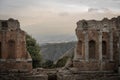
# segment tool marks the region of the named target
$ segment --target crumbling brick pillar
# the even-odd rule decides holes
[[[99,57],[100,67],[100,71],[102,71],[102,63],[101,65],[102,61],[102,31],[100,29],[99,34]]]
[[[78,44],[80,40],[81,42],[82,40],[83,46],[82,55],[79,55],[82,47],[78,46],[76,48],[75,58],[80,59],[76,61],[73,61],[73,66],[77,68],[81,71],[115,71],[118,66],[118,55],[120,52],[118,53],[118,47],[116,46],[118,42],[118,36],[116,36],[118,31],[117,28],[119,23],[117,23],[119,19],[118,18],[114,18],[110,19],[104,18],[104,19],[99,21],[97,20],[81,20],[77,22],[76,35],[78,39]],[[119,43],[120,45],[120,42]]]
[[[113,61],[113,32],[111,30],[110,35],[110,61]]]
[[[13,69],[18,70],[23,70],[28,71],[32,70],[32,59],[30,55],[27,51],[26,44],[26,33],[20,29],[20,26],[18,20],[10,19],[8,20],[0,20],[0,49],[1,47],[0,52],[0,69],[1,69],[0,71],[4,71],[15,70]]]
[[[102,62],[102,31],[100,31],[99,34],[99,61]]]
[[[86,30],[85,32],[85,61],[88,61],[89,57],[89,49],[88,44],[89,46],[88,42],[89,40],[88,39],[88,34]]]

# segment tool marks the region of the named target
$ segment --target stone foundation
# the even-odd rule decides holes
[[[30,72],[27,71],[23,69],[24,70],[11,70],[3,72],[0,72],[0,80],[48,80],[48,75],[42,72],[43,71],[38,72],[36,68],[36,72],[35,70],[33,70]]]
[[[58,79],[56,80],[120,80],[120,76],[119,75],[115,73],[111,73],[99,72],[94,72],[96,73],[92,72],[83,72],[79,73],[69,74],[64,74],[62,73],[58,74]]]
[[[0,61],[0,67],[1,71],[0,69],[1,72],[12,70],[22,70],[31,71],[32,69],[32,64],[31,66],[32,60],[29,61],[27,60],[18,61],[14,60],[7,60],[5,61]]]
[[[15,20],[11,18],[7,20],[0,20],[0,71],[7,71],[16,69],[19,70],[26,70],[31,71],[32,69],[32,59],[28,51],[27,52],[26,43],[26,33],[22,30],[20,29],[20,25],[18,20]]]
[[[108,61],[103,62],[95,61],[74,61],[73,64],[74,67],[77,68],[79,69],[77,70],[84,71],[114,71],[115,69],[114,70],[115,66],[115,63]]]

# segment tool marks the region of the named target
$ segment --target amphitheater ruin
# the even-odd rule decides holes
[[[43,68],[32,69],[32,59],[26,48],[26,40],[25,42],[26,33],[22,30],[20,29],[20,25],[18,21],[11,18],[7,20],[0,20],[0,80],[120,80],[120,16],[111,19],[105,18],[102,20],[81,20],[77,22],[76,34],[77,38],[78,39],[77,44],[74,50],[74,56],[71,62],[72,67],[66,66],[64,68],[54,69],[41,69]]]

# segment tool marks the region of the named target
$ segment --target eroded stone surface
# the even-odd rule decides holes
[[[120,72],[119,66],[120,62],[120,29],[120,17],[115,18],[110,19],[104,18],[104,19],[100,21],[92,20],[81,20],[77,22],[76,35],[78,39],[78,41],[75,49],[73,61],[73,66],[72,68],[68,67],[66,67],[62,69],[59,70],[58,76],[58,80],[118,80],[120,79],[120,75],[119,75],[118,71]]]
[[[14,71],[14,69],[21,70],[26,70],[24,71],[28,70],[28,71],[32,69],[32,59],[29,53],[27,52],[26,47],[26,39],[25,41],[26,33],[22,30],[20,29],[20,25],[18,21],[19,20],[15,20],[11,18],[7,20],[0,20],[0,71],[8,71],[13,69]]]
[[[119,59],[118,54],[119,56],[119,48],[118,44],[120,43],[118,39],[119,39],[120,35],[119,37],[120,20],[120,17],[116,17],[118,18],[113,18],[109,20],[110,19],[104,18],[104,19],[100,21],[92,20],[81,20],[77,22],[76,34],[78,39],[76,50],[75,56],[74,57],[73,66],[77,68],[81,71],[114,71],[118,69]]]

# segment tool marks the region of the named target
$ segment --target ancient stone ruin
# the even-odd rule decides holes
[[[26,43],[25,36],[26,38],[26,33],[20,29],[20,25],[18,21],[19,20],[15,20],[11,18],[7,20],[0,20],[0,72],[2,72],[12,70],[24,70],[28,71],[32,70],[32,59],[30,55],[26,49]]]
[[[104,19],[100,21],[94,20],[81,20],[77,22],[76,34],[78,41],[76,47],[74,51],[74,57],[72,61],[72,63],[73,67],[71,68],[68,66],[67,68],[60,71],[58,75],[58,79],[61,80],[119,80],[120,78],[120,76],[118,75],[120,71],[119,68],[120,70],[120,16],[119,16],[116,18],[109,19],[105,18]]]
[[[32,61],[31,57],[27,51],[26,49],[25,32],[20,29],[20,25],[18,21],[13,19],[5,20],[0,20],[0,80],[120,80],[120,31],[120,15],[119,17],[110,19],[104,18],[104,19],[100,21],[94,20],[81,20],[77,22],[76,34],[78,39],[77,44],[73,52],[74,56],[70,58],[69,59],[68,63],[63,68],[53,69],[41,69],[43,68],[32,69]]]
[[[120,23],[120,17],[116,18],[113,18],[109,20],[110,19],[105,18],[101,21],[91,20],[81,20],[77,22],[76,34],[78,39],[78,41],[75,54],[73,63],[74,67],[79,68],[80,71],[113,71],[118,70],[119,60],[119,43],[120,31],[119,33]]]
[[[26,48],[26,33],[22,30],[20,29],[20,25],[18,21],[19,20],[16,20],[11,18],[7,20],[0,20],[0,80],[39,80],[37,79],[42,80],[47,80],[48,78],[48,77],[44,72],[43,70],[39,69],[33,69],[32,66],[32,59],[29,53]]]

